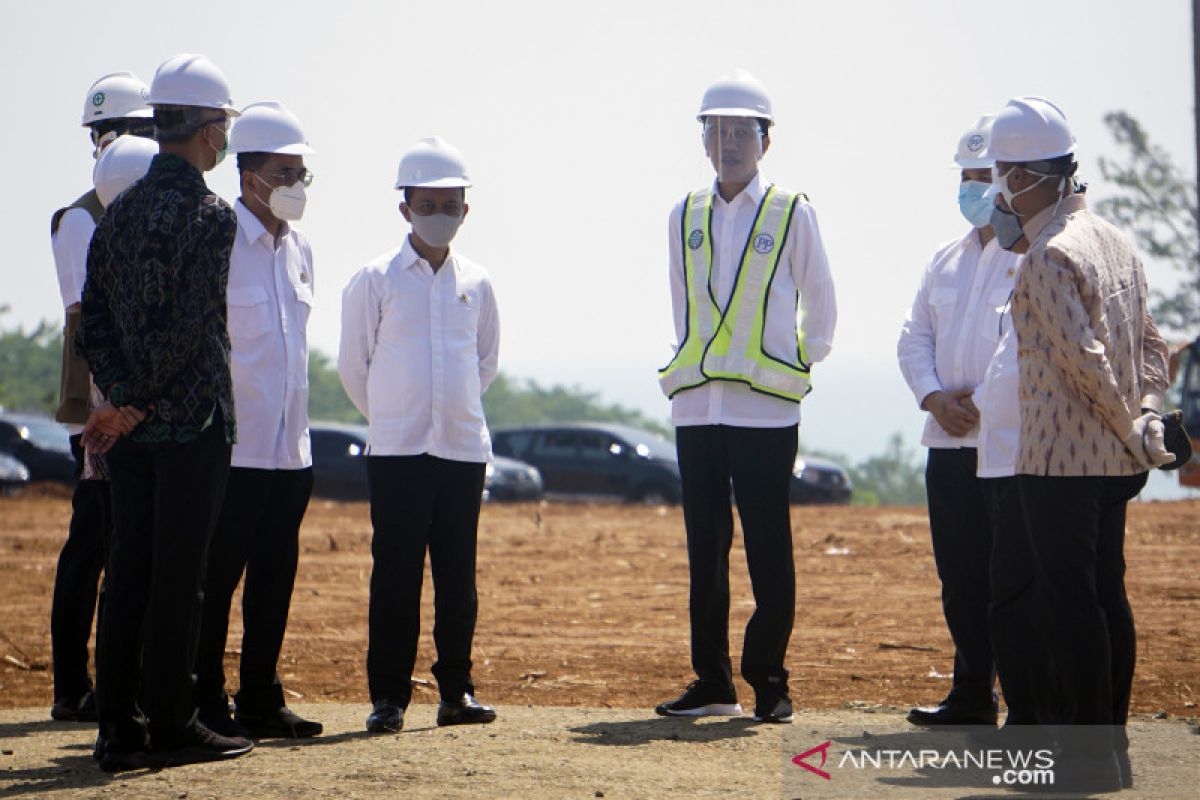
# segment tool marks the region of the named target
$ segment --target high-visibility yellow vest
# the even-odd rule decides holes
[[[712,250],[712,189],[689,193],[684,205],[680,229],[687,295],[686,334],[673,359],[659,371],[659,383],[667,397],[714,380],[740,382],[760,392],[798,403],[810,390],[810,367],[805,358],[802,337],[798,332],[796,354],[769,354],[762,345],[769,289],[777,269],[796,204],[805,196],[770,186],[761,201],[739,265],[733,288],[724,309],[718,304],[711,288]]]

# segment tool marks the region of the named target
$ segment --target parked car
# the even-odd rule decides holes
[[[679,472],[674,445],[658,434],[622,425],[602,423],[573,423],[537,425],[496,429],[493,433],[493,448],[497,453],[532,464],[541,473],[547,495],[583,499],[611,499],[658,504],[679,502],[681,495]]]
[[[790,486],[790,501],[795,504],[849,504],[852,491],[852,483],[845,469],[834,462],[801,454],[797,456]]]
[[[501,428],[493,431],[493,446],[496,452],[528,462],[541,472],[547,496],[580,499],[618,499],[631,502],[657,503],[678,503],[682,497],[676,449],[673,444],[658,434],[622,425],[603,423],[566,423]],[[852,487],[846,471],[834,462],[799,454],[794,468],[790,491],[791,503],[849,503]]]
[[[75,460],[71,452],[68,430],[62,425],[46,415],[2,412],[0,416],[0,452],[13,457],[29,470],[29,481],[55,481],[71,486],[75,485]]]
[[[28,483],[30,475],[28,468],[15,458],[0,452],[0,494],[11,494]]]
[[[346,500],[369,500],[365,459],[368,428],[364,425],[333,423],[313,423],[310,427],[313,461],[314,482],[313,495],[317,497]],[[542,480],[537,470],[527,464],[497,456],[486,468],[483,500],[495,502],[540,500],[543,493]]]

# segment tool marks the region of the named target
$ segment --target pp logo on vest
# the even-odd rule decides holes
[[[93,95],[91,103],[98,108],[103,105],[106,98],[105,92],[98,92]]]
[[[694,229],[690,234],[687,241],[689,249],[696,250],[700,248],[704,240],[704,233],[699,229]]]
[[[776,244],[773,237],[768,234],[763,233],[756,237],[753,244],[755,251],[760,254],[766,254],[771,252]]]
[[[980,134],[973,134],[967,141],[967,147],[968,151],[975,153],[981,150],[984,145],[984,137]]]

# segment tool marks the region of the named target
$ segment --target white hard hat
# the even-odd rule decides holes
[[[957,166],[964,169],[983,168],[989,168],[994,164],[994,160],[988,153],[992,124],[996,117],[995,113],[983,116],[969,129],[960,138],[954,160]]]
[[[1075,140],[1069,128],[1064,114],[1060,108],[1048,100],[1038,97],[1019,97],[1010,99],[1008,103],[999,113],[993,123],[988,154],[993,161],[1018,163],[1051,159],[1073,153]]]
[[[306,155],[316,153],[308,144],[298,118],[279,102],[270,101],[251,104],[242,109],[241,116],[232,127],[229,140],[229,151],[234,154],[256,152],[295,155]]]
[[[240,113],[233,105],[228,83],[222,71],[206,56],[193,54],[179,54],[168,59],[159,66],[153,79],[147,101],[151,105],[176,105],[212,108],[224,110],[228,116],[238,117]]]
[[[737,67],[732,73],[717,80],[705,91],[697,118],[702,121],[706,116],[729,116],[761,118],[773,123],[772,104],[765,87],[747,71]]]
[[[457,149],[438,136],[421,139],[403,154],[400,162],[395,188],[417,187],[438,188],[468,187],[472,185],[463,156]]]
[[[122,192],[146,174],[154,157],[159,151],[157,144],[153,140],[131,135],[123,135],[118,137],[102,152],[93,168],[93,181],[97,195],[102,205],[106,207]]]
[[[95,81],[88,91],[84,105],[81,124],[87,126],[104,120],[134,117],[141,118],[150,118],[153,112],[147,104],[148,87],[131,72],[117,72],[106,75]]]

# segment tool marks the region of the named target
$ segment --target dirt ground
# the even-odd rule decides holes
[[[480,698],[496,704],[648,708],[676,692],[690,679],[687,614],[688,575],[680,510],[609,505],[486,505],[480,525],[478,580],[480,602],[474,673]],[[953,650],[942,617],[926,517],[920,508],[795,507],[793,514],[797,566],[798,609],[788,662],[795,701],[805,709],[910,705],[939,701],[948,685]],[[365,657],[371,529],[366,504],[313,500],[302,529],[300,565],[281,666],[286,689],[294,702],[366,702]],[[1131,504],[1127,537],[1128,587],[1140,634],[1133,711],[1197,717],[1200,653],[1200,501]],[[49,610],[55,563],[70,513],[69,497],[52,488],[0,500],[0,708],[48,707],[51,701]],[[740,540],[732,556],[731,648],[736,657],[752,602]],[[417,666],[416,703],[437,701],[429,669],[433,653],[431,585],[426,577],[425,630]],[[227,673],[235,683],[241,623],[235,616],[227,649]],[[753,702],[749,688],[739,683],[742,701]]]

